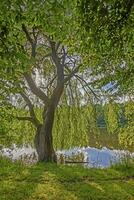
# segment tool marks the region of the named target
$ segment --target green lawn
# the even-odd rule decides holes
[[[112,169],[85,169],[81,167],[77,166],[69,166],[50,164],[39,164],[32,166],[25,166],[19,163],[12,163],[8,160],[0,159],[0,200],[134,200],[134,165],[131,165],[127,168],[123,166],[111,168]]]

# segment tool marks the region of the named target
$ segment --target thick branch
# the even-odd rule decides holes
[[[33,40],[30,35],[25,25],[23,23],[22,26],[22,30],[24,31],[28,41],[32,44],[30,45],[33,45]]]
[[[22,25],[22,29],[25,33],[27,39],[30,43],[32,47],[32,49],[31,56],[34,57],[36,56],[36,51],[37,37],[35,34],[35,31],[33,27],[33,32],[34,40],[30,35],[30,34],[27,29],[25,25],[23,23]]]
[[[60,59],[57,54],[56,43],[50,40],[49,41],[51,46],[52,54],[52,59],[57,69],[57,71],[58,83],[63,81],[64,79],[64,64],[63,66],[60,62]]]
[[[37,87],[30,73],[24,73],[24,76],[30,88],[33,93],[34,94],[38,97],[47,105],[48,105],[49,101],[48,97],[45,94],[41,89]],[[32,48],[31,56],[34,57],[36,56],[36,47],[37,39],[35,35],[34,30],[33,32],[35,40],[34,42],[30,35],[27,29],[24,24],[22,24],[22,28],[25,33],[28,40],[31,44]]]
[[[38,97],[47,105],[49,104],[49,99],[46,95],[41,89],[37,87],[34,81],[31,76],[31,74],[27,73],[25,73],[24,76],[33,94],[34,94]]]
[[[62,48],[63,52],[62,61],[62,65],[66,64],[65,63],[67,53],[64,47],[64,45]]]
[[[60,84],[58,84],[54,90],[50,100],[50,105],[51,103],[56,107],[58,105],[59,101],[64,89],[64,84],[62,83]]]
[[[25,101],[29,109],[30,115],[32,117],[20,117],[22,118],[19,117],[20,120],[28,120],[32,122],[36,127],[38,127],[40,123],[36,116],[34,111],[34,107],[31,102],[30,100],[25,93],[22,92],[20,93],[23,98]]]

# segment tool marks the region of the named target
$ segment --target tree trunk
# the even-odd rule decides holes
[[[61,86],[57,88],[55,93],[54,93],[52,98],[46,111],[43,115],[44,121],[43,119],[43,124],[38,126],[37,131],[35,138],[35,145],[38,155],[38,157],[39,161],[50,162],[56,162],[56,156],[53,145],[53,139],[52,132],[54,121],[54,117],[56,108],[60,99],[61,95],[63,91],[64,85],[61,85]]]
[[[49,107],[46,112],[46,114],[45,119],[43,124],[38,127],[37,132],[35,138],[35,145],[38,155],[38,157],[39,161],[52,162],[56,162],[56,157],[55,152],[53,146],[52,127],[53,129],[54,117],[55,109],[53,107]]]

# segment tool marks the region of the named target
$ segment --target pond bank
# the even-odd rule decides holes
[[[36,199],[45,200],[116,200],[134,200],[134,164],[132,163],[128,168],[124,165],[122,165],[107,169],[95,169],[93,168],[89,169],[78,166],[71,166],[40,163],[32,166],[25,166],[20,163],[13,163],[6,159],[0,159],[0,200],[8,200],[6,199],[14,200],[38,200]]]
[[[129,151],[121,150],[111,150],[105,147],[99,149],[91,147],[87,147],[79,148],[81,147],[76,147],[76,148],[65,150],[57,151],[57,155],[59,163],[60,163],[59,157],[63,160],[61,163],[73,162],[73,161],[77,163],[77,160],[80,164],[81,163],[83,162],[85,167],[88,167],[93,168],[91,167],[99,168],[103,168],[110,167],[112,164],[117,163],[122,161],[122,159],[134,158],[134,153],[130,153]],[[15,145],[14,144],[12,148],[3,148],[0,150],[0,154],[12,159],[13,161],[17,160],[21,160],[27,162],[25,163],[33,164],[37,163],[38,159],[35,149],[28,145],[23,145],[22,147],[18,147]],[[61,156],[62,154],[62,158]]]

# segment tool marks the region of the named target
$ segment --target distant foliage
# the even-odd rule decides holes
[[[20,121],[13,117],[17,115],[17,113],[18,113],[22,115],[25,113],[26,113],[26,111],[19,109],[18,110],[14,109],[4,109],[0,108],[0,144],[2,144],[6,146],[10,146],[14,143],[18,145],[25,144],[23,143],[27,144],[28,143],[33,144],[34,128],[29,122],[25,121]]]
[[[105,105],[104,111],[105,113],[105,117],[107,125],[107,129],[109,133],[115,133],[116,129],[117,131],[118,125],[118,115],[117,117],[118,109],[118,105],[114,103],[115,104],[111,103],[113,104],[109,104]]]
[[[56,149],[60,148],[60,149],[73,147],[74,146],[83,146],[88,145],[88,136],[87,131],[88,133],[88,123],[87,110],[73,106],[65,106],[61,107],[57,110],[54,128],[54,141]]]
[[[127,124],[122,128],[120,128],[119,134],[120,142],[122,145],[127,146],[134,146],[134,103],[132,102],[130,102],[126,104],[125,109],[125,115],[127,120]]]
[[[133,122],[134,114],[134,106],[133,102],[128,102],[124,104],[107,104],[103,106],[101,105],[88,105],[79,107],[72,105],[74,106],[59,106],[56,113],[53,131],[54,143],[55,149],[67,149],[72,147],[81,146],[81,147],[90,145],[98,147],[107,146],[113,148],[130,148],[132,151],[134,144],[134,120]],[[23,143],[28,143],[33,144],[35,130],[31,123],[24,121],[19,121],[12,116],[17,114],[18,112],[21,117],[27,112],[19,108],[18,110],[14,109],[5,110],[1,108],[0,111],[0,143],[8,146],[14,143],[20,145]],[[36,111],[38,118],[41,119],[41,109],[37,108]]]

